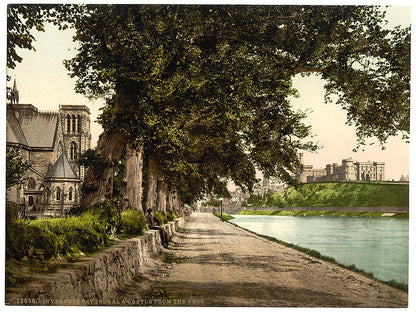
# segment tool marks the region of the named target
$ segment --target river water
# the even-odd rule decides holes
[[[376,278],[383,280],[395,280],[399,282],[408,283],[408,257],[409,223],[408,219],[383,217],[366,218],[362,217],[339,217],[311,216],[307,217],[291,216],[268,216],[234,215],[235,219],[230,222],[260,234],[267,235],[286,242],[318,251],[322,254],[333,258],[340,263],[347,265],[353,264],[358,268],[373,273]]]

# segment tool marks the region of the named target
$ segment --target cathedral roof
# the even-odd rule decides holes
[[[78,178],[71,166],[65,154],[63,153],[62,153],[50,170],[48,173],[45,178],[53,178],[72,179],[78,179]]]
[[[37,114],[20,115],[19,120],[21,128],[30,147],[47,147],[52,148],[54,145],[54,141],[58,125],[58,113],[39,113]]]
[[[17,144],[21,144],[27,146],[28,146],[28,143],[26,139],[23,131],[20,124],[15,115],[13,111],[7,110],[6,133],[6,142],[8,143]]]

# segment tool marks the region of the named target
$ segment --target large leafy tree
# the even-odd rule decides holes
[[[384,16],[377,7],[369,6],[191,6],[100,5],[88,7],[87,13],[76,22],[77,33],[75,38],[80,44],[78,55],[65,65],[78,80],[76,90],[92,97],[108,97],[101,119],[106,134],[120,136],[134,149],[144,149],[148,162],[147,186],[154,186],[157,179],[167,182],[178,191],[183,200],[191,201],[198,194],[209,191],[226,194],[226,181],[230,179],[245,189],[250,189],[255,181],[255,168],[259,169],[267,176],[276,176],[289,183],[295,184],[294,174],[300,166],[297,154],[300,149],[313,150],[317,147],[306,140],[310,129],[302,123],[303,113],[292,111],[288,98],[297,93],[291,86],[293,75],[319,73],[326,82],[327,95],[338,94],[338,104],[348,112],[348,123],[356,125],[358,138],[361,143],[366,137],[375,136],[383,143],[387,138],[401,132],[406,136],[409,130],[410,64],[410,30],[397,28],[391,31],[382,28]],[[148,195],[155,192],[150,188]]]

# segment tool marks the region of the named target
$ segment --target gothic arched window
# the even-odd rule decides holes
[[[81,122],[82,120],[81,121],[81,116],[79,115],[77,115],[77,132],[81,132],[81,124],[82,126]]]
[[[68,200],[71,201],[72,201],[73,197],[73,188],[71,187],[68,194]]]
[[[76,131],[76,119],[75,115],[72,115],[72,132],[75,133]]]
[[[62,188],[58,187],[56,189],[56,200],[59,200],[57,201],[61,200],[61,189]]]
[[[66,117],[67,129],[67,133],[70,133],[71,131],[71,116],[68,114]]]
[[[77,144],[75,142],[71,142],[69,148],[69,156],[71,160],[72,160],[76,159],[77,153]]]
[[[44,191],[44,201],[47,203],[49,203],[50,191],[48,186],[47,186]]]
[[[28,190],[34,190],[36,186],[36,182],[35,182],[34,178],[30,177],[28,180],[27,186]]]

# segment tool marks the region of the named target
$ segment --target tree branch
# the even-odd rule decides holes
[[[293,70],[293,74],[295,75],[301,73],[322,73],[323,71],[324,70],[305,66],[299,66]]]

